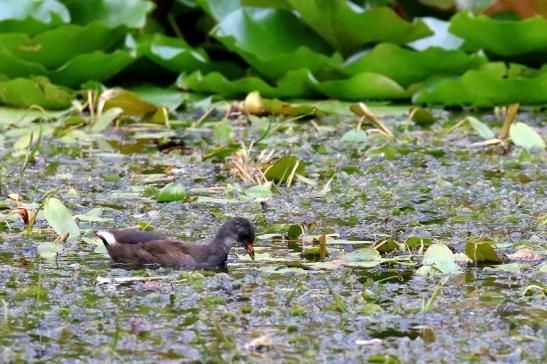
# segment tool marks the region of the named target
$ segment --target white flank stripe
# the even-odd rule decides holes
[[[98,236],[104,239],[109,245],[113,245],[117,244],[116,238],[114,236],[111,232],[107,231],[99,231],[95,234]]]

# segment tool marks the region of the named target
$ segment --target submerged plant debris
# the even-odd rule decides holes
[[[227,113],[217,110],[189,112],[168,123],[117,122],[118,126],[82,127],[83,118],[57,114],[52,122],[32,122],[27,116],[2,118],[0,140],[0,358],[1,362],[83,361],[280,362],[516,362],[539,363],[545,362],[546,212],[546,157],[544,147],[524,148],[506,143],[476,146],[483,138],[468,123],[452,128],[467,115],[432,110],[430,115],[411,117],[407,108],[371,107],[392,137],[347,113],[295,119]],[[170,236],[199,243],[210,239],[225,218],[236,215],[247,217],[255,223],[258,235],[255,262],[238,249],[230,256],[226,272],[128,269],[114,267],[93,231],[130,226],[163,231]],[[524,110],[516,118],[545,137],[546,120],[543,112]],[[58,212],[70,213],[82,236],[57,236]],[[503,116],[473,114],[495,132],[503,126]]]

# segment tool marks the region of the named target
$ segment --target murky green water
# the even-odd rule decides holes
[[[97,135],[68,130],[60,123],[44,125],[44,135],[34,161],[22,172],[27,149],[16,146],[25,128],[3,124],[0,145],[2,159],[0,245],[0,361],[5,362],[138,362],[322,362],[431,363],[480,362],[541,363],[545,361],[546,314],[544,292],[535,288],[523,293],[530,284],[545,288],[546,274],[541,272],[546,250],[546,152],[526,152],[517,147],[505,152],[501,147],[473,148],[469,144],[482,140],[468,128],[445,132],[459,117],[438,111],[440,122],[425,130],[406,123],[407,115],[388,116],[383,119],[397,137],[392,143],[372,134],[362,145],[340,141],[343,134],[356,124],[350,117],[328,117],[313,125],[308,121],[286,122],[250,151],[250,164],[260,162],[260,153],[273,151],[274,156],[293,154],[305,161],[307,182],[297,180],[292,187],[275,187],[273,196],[262,203],[244,197],[244,186],[230,160],[201,159],[220,138],[213,123],[204,123],[196,129],[177,128],[173,131],[135,123]],[[488,270],[488,266],[464,265],[458,275],[426,277],[414,274],[421,263],[421,251],[387,253],[387,257],[411,256],[409,260],[363,269],[340,267],[310,270],[301,254],[303,244],[269,236],[256,242],[257,260],[252,262],[238,249],[230,256],[227,272],[183,272],[166,269],[129,271],[112,267],[108,258],[91,241],[69,242],[55,260],[42,260],[35,249],[39,243],[57,238],[40,213],[32,234],[24,233],[24,224],[11,211],[18,205],[10,194],[19,193],[19,205],[30,208],[52,189],[74,214],[84,214],[92,208],[103,207],[102,221],[77,221],[87,239],[99,228],[150,225],[175,237],[200,242],[208,240],[226,216],[243,215],[256,222],[258,235],[285,233],[289,224],[302,224],[308,234],[338,234],[340,239],[378,241],[390,238],[400,243],[413,236],[445,243],[460,254],[470,236],[491,237],[499,254],[512,254],[526,248],[535,254],[514,272]],[[230,120],[235,142],[257,140],[268,121]],[[157,203],[157,190],[171,180],[184,186],[190,195],[185,202]],[[163,280],[100,284],[102,278],[164,276]],[[545,114],[530,111],[519,116],[530,125],[545,130]],[[330,263],[360,246],[328,245]],[[501,126],[502,118],[485,115],[491,126]],[[434,294],[435,298],[427,311],[422,308]],[[334,174],[329,190],[325,185]]]

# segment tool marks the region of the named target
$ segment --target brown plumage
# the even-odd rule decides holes
[[[209,244],[199,245],[166,238],[164,234],[140,231],[135,229],[129,229],[102,231],[95,233],[104,243],[111,258],[117,263],[132,266],[154,265],[180,268],[193,269],[216,267],[224,265],[231,247],[238,244],[246,249],[249,255],[254,259],[254,251],[253,244],[255,233],[252,224],[246,219],[238,217],[226,221],[218,231],[214,239]]]

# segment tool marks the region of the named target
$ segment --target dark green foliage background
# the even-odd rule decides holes
[[[525,20],[500,20],[467,12],[456,13],[447,21],[431,18],[415,18],[407,21],[393,10],[389,1],[351,2],[347,0],[271,1],[263,0],[183,0],[154,2],[146,0],[32,0],[10,1],[0,1],[0,104],[26,107],[35,104],[50,108],[68,107],[73,90],[96,87],[97,83],[121,86],[149,83],[228,98],[237,98],[255,90],[267,97],[292,98],[331,98],[347,100],[398,100],[429,104],[491,106],[512,103],[547,104],[547,20],[539,15]],[[407,18],[416,9],[402,1]],[[430,15],[438,15],[438,9],[430,9]]]

